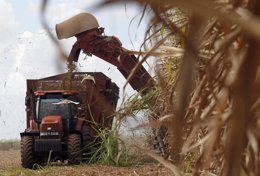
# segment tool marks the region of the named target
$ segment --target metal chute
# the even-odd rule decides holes
[[[99,26],[97,19],[91,14],[89,13],[81,13],[68,19],[58,24],[56,24],[56,30],[57,38],[60,39],[69,38],[85,31],[92,30],[90,29],[98,28]]]

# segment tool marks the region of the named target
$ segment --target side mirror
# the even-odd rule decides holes
[[[30,96],[26,96],[25,99],[25,106],[28,106],[30,103]]]

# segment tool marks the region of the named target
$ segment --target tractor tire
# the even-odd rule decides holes
[[[83,148],[82,153],[82,161],[84,162],[88,162],[91,158],[91,145],[94,145],[91,142],[91,131],[90,126],[85,124],[82,129],[81,134],[82,132],[82,144],[83,142],[82,150]]]
[[[84,125],[82,129],[82,134],[83,144],[83,148],[87,147],[91,142],[91,131],[90,126],[86,125]]]
[[[21,161],[22,167],[26,168],[33,169],[34,166],[36,162],[35,163],[36,159],[34,153],[34,141],[33,137],[29,136],[23,136],[21,139]]]
[[[70,134],[68,137],[68,163],[71,164],[80,164],[80,161],[82,157],[82,151],[81,138],[79,134]]]

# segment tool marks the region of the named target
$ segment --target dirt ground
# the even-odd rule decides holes
[[[40,168],[36,170],[23,169],[20,164],[20,150],[10,150],[8,151],[0,151],[0,176],[29,176],[35,176],[33,175],[40,176],[168,176],[172,175],[169,170],[157,164],[152,164],[143,166],[133,167],[119,167],[99,165],[83,165],[75,166],[61,165],[51,166]]]

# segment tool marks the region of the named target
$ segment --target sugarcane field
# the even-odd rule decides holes
[[[260,0],[160,0],[44,0],[34,1],[0,0],[0,172],[0,176],[165,176],[260,176],[260,171]]]

